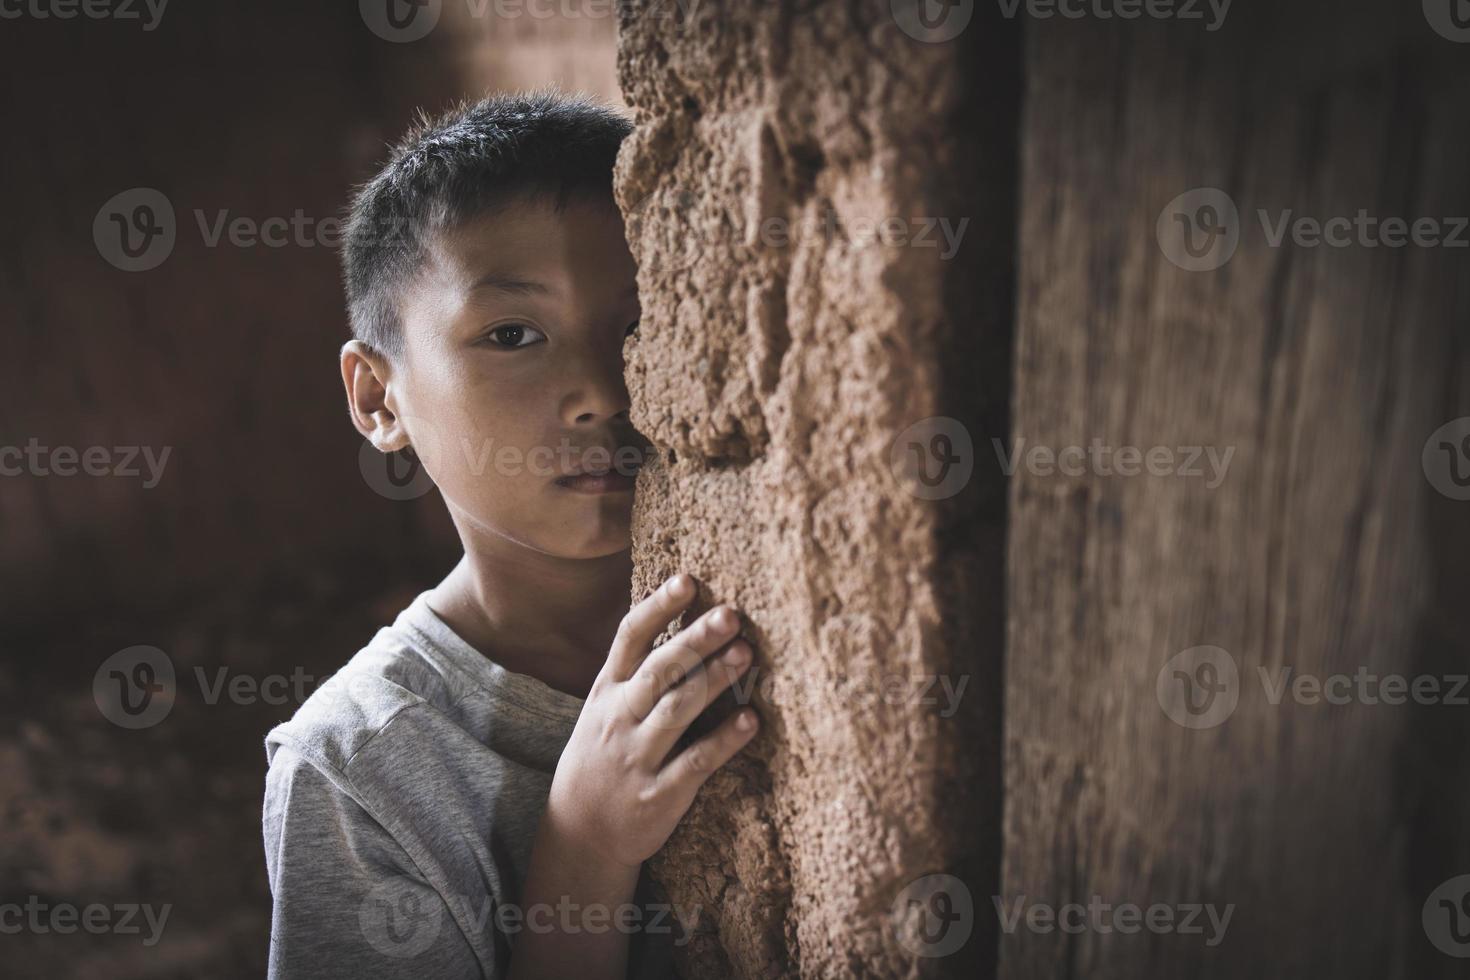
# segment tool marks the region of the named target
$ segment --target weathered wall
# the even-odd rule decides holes
[[[961,418],[973,433],[1002,424],[1007,395],[1015,50],[974,29],[962,43],[925,44],[902,32],[886,4],[648,3],[627,4],[620,23],[620,79],[639,126],[620,162],[618,188],[639,270],[643,325],[627,356],[635,422],[663,453],[639,479],[635,596],[677,568],[695,573],[707,586],[705,600],[737,603],[760,653],[755,691],[765,728],[750,752],[714,777],[653,868],[677,904],[698,911],[681,968],[696,977],[975,975],[990,946],[985,915],[958,954],[928,958],[915,953],[917,918],[904,890],[927,873],[952,873],[985,896],[996,868],[1000,526],[1004,497],[992,479],[956,480],[930,495],[889,454],[928,449],[930,433],[899,435],[930,416]],[[922,240],[926,220],[966,225],[957,252]],[[956,710],[925,702],[924,679],[965,687]],[[895,220],[882,244],[863,227]]]
[[[695,16],[670,21],[637,4],[622,20],[620,77],[641,125],[621,164],[620,185],[647,309],[628,364],[637,420],[665,453],[639,486],[637,593],[677,567],[704,577],[712,600],[741,603],[778,692],[797,686],[807,698],[763,706],[767,730],[748,756],[713,781],[654,867],[676,901],[701,909],[688,976],[991,975],[1010,977],[1450,976],[1457,970],[1454,906],[1429,900],[1470,868],[1464,833],[1468,716],[1448,698],[1467,661],[1462,600],[1470,586],[1470,514],[1451,475],[1425,476],[1466,433],[1430,440],[1438,427],[1470,413],[1470,305],[1463,245],[1371,242],[1270,241],[1281,219],[1431,219],[1442,236],[1470,209],[1470,73],[1448,5],[1323,3],[1236,5],[1214,30],[1199,19],[1052,17],[1027,24],[1024,118],[1015,117],[1010,32],[977,22],[950,44],[915,44],[888,15],[904,4],[695,5]],[[889,918],[888,900],[915,876],[944,868],[963,878],[976,922],[963,958],[916,959]],[[955,262],[817,233],[778,248],[758,232],[768,218],[819,226],[827,208],[849,232],[859,216],[970,215],[978,220]],[[931,414],[962,422],[974,471],[964,494],[928,502],[898,488],[884,458],[898,432]],[[947,670],[979,679],[954,726],[905,704],[854,708],[843,681]],[[1089,919],[1079,932],[1043,918],[1063,905],[1164,907],[1175,927]],[[1440,702],[1391,704],[1361,677],[1433,680]],[[1004,875],[993,876],[994,763],[1004,725]],[[1010,151],[1020,143],[1019,220],[1008,208]],[[1222,935],[1188,909],[1206,903],[1231,916]],[[1058,459],[1068,446],[1137,451],[1137,460],[1099,454]],[[1004,576],[991,561],[1004,519],[1009,544]],[[1013,465],[1008,506],[995,500],[1003,466]],[[1012,319],[1002,282],[1014,270],[1018,303]],[[993,603],[1005,595],[1003,664]],[[1307,676],[1304,697],[1272,687]],[[1014,390],[1014,418],[993,403]],[[998,914],[1020,918],[998,937]]]
[[[1185,22],[1037,22],[1028,37],[1014,448],[1088,446],[1234,449],[1222,481],[1146,469],[1068,474],[1020,465],[1012,482],[1004,902],[1235,906],[1222,942],[1173,930],[1017,930],[1001,940],[1002,977],[1463,977],[1465,964],[1432,946],[1420,914],[1436,885],[1467,872],[1466,707],[1373,701],[1336,681],[1336,704],[1273,698],[1269,678],[1464,675],[1469,505],[1436,491],[1421,468],[1421,452],[1437,426],[1470,413],[1466,249],[1361,243],[1271,246],[1257,210],[1300,217],[1442,218],[1466,215],[1470,72],[1466,50],[1431,31],[1419,4],[1236,4],[1219,33]],[[1224,234],[1211,254],[1202,199],[1171,209],[1175,196],[1196,187],[1219,188],[1214,223]],[[1183,249],[1177,214],[1191,220],[1201,262],[1193,271]]]

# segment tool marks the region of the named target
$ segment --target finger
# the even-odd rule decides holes
[[[739,618],[730,607],[722,605],[709,610],[664,645],[643,660],[625,687],[629,705],[635,717],[642,721],[665,693],[688,678],[703,660],[734,637],[739,627]]]
[[[754,659],[750,645],[743,640],[737,640],[719,654],[706,660],[690,677],[664,694],[638,728],[638,739],[646,746],[642,753],[658,764],[665,760],[679,739],[696,719],[750,669]],[[746,704],[737,693],[737,704]]]
[[[750,741],[758,729],[758,719],[753,709],[747,707],[739,710],[724,721],[715,731],[692,744],[673,759],[660,771],[657,784],[661,793],[666,793],[671,806],[683,817],[698,790],[713,772],[727,762]]]
[[[604,668],[616,680],[622,681],[631,676],[648,652],[654,640],[693,600],[697,591],[693,577],[686,574],[678,574],[664,581],[655,591],[631,608],[620,623]]]

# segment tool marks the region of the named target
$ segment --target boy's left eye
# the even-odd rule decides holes
[[[526,324],[512,323],[499,326],[492,330],[486,335],[493,345],[508,348],[524,347],[545,340],[545,335],[535,328]]]

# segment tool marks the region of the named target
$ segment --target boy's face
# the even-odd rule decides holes
[[[422,273],[400,302],[404,350],[393,366],[386,394],[411,443],[448,504],[463,536],[493,533],[555,557],[594,559],[629,548],[634,475],[647,446],[628,421],[629,397],[623,378],[623,343],[639,319],[634,264],[626,244],[621,216],[610,200],[571,198],[560,212],[547,199],[523,199],[443,234],[431,247]]]

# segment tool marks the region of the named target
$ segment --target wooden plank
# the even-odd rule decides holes
[[[1469,292],[1464,248],[1271,245],[1259,215],[1375,217],[1465,216],[1470,49],[1435,34],[1415,3],[1368,13],[1316,1],[1283,9],[1237,4],[1219,32],[1180,21],[1035,22],[1028,43],[1014,424],[1010,447],[1166,447],[1176,453],[1166,475],[1120,475],[1112,455],[1071,476],[1020,462],[1012,478],[1008,584],[1006,825],[1002,909],[1098,902],[1169,906],[1175,925],[1125,934],[1115,908],[1074,933],[1019,924],[1001,938],[1002,977],[1460,976],[1465,964],[1432,946],[1420,913],[1436,885],[1470,871],[1464,781],[1470,707],[1369,703],[1354,679],[1350,704],[1271,702],[1279,670],[1318,677],[1465,674],[1470,505],[1437,493],[1421,469],[1421,449],[1437,426],[1470,413]],[[1181,239],[1169,202],[1194,187],[1223,190],[1239,213],[1215,212],[1239,234],[1234,252],[1218,268],[1189,271]],[[1196,729],[1171,721],[1188,678],[1212,680],[1199,662],[1168,664],[1180,652],[1206,645],[1224,649],[1238,676],[1209,716],[1180,715]],[[1220,477],[1179,475],[1184,446],[1233,453]],[[1234,908],[1223,934],[1201,913],[1199,935],[1178,929],[1190,903]],[[1207,242],[1193,206],[1197,246]]]

